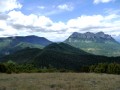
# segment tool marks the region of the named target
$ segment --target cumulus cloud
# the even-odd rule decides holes
[[[0,14],[0,20],[6,20],[9,16],[6,14]]]
[[[90,27],[95,26],[99,26],[101,21],[102,19],[103,21],[103,16],[99,15],[88,16],[82,15],[82,16],[75,19],[72,19],[67,22],[67,26],[70,28],[79,28],[77,29],[83,28],[89,26]]]
[[[120,34],[119,29],[120,31],[120,26],[119,22],[120,24],[120,19],[117,18],[120,18],[120,17],[119,15],[111,14],[113,15],[104,16],[100,15],[86,16],[84,15],[74,19],[69,20],[67,23],[68,28],[68,32],[72,32],[76,31],[81,32],[88,32],[86,31],[96,32],[103,31],[109,34]],[[116,20],[117,19],[119,20]]]
[[[12,35],[16,35],[17,34],[17,30],[13,28],[11,27],[13,26],[8,25],[6,21],[7,20],[0,20],[0,26],[1,24],[0,30],[1,28],[0,32],[0,36],[4,36],[3,37],[7,35],[5,34],[12,36]]]
[[[20,8],[19,9],[23,6],[18,2],[16,1],[18,0],[0,0],[0,12],[4,12],[12,10],[16,8]]]
[[[1,24],[0,31],[0,36],[7,36],[24,35],[36,35],[40,36],[45,37],[53,41],[60,41],[65,39],[71,34],[74,32],[86,32],[90,31],[91,32],[95,32],[104,31],[104,32],[109,34],[120,35],[120,31],[119,33],[120,27],[120,15],[115,14],[111,14],[106,16],[100,15],[94,15],[90,16],[86,15],[82,15],[73,19],[68,20],[66,23],[61,21],[55,22],[49,18],[49,17],[32,14],[28,15],[23,14],[22,12],[13,10],[14,11],[11,11],[7,14],[0,14],[0,26]]]
[[[15,33],[13,35],[19,34],[17,35],[23,35],[25,32],[26,34],[27,35],[40,32],[45,33],[61,33],[65,31],[66,31],[66,25],[62,22],[53,22],[50,18],[43,16],[38,16],[34,14],[26,15],[25,16],[22,12],[18,11],[14,11],[16,10],[9,12],[7,15],[8,18],[4,19],[0,21],[1,29],[0,31],[4,31],[5,32],[1,33],[1,36],[5,35],[6,36],[5,34],[7,30],[8,31],[8,30]],[[8,35],[10,33],[6,34]]]
[[[104,3],[108,3],[112,1],[115,1],[113,0],[94,0],[94,4]]]

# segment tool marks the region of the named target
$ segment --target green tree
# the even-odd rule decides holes
[[[17,71],[16,67],[17,69],[17,64],[11,60],[10,60],[6,63],[5,64],[9,73],[12,73]]]
[[[107,73],[114,74],[120,74],[120,64],[114,63],[112,63],[108,65]]]
[[[3,73],[7,72],[7,68],[4,64],[0,63],[0,72]]]
[[[107,69],[107,64],[105,63],[99,63],[94,70],[94,72],[99,73],[106,73]]]

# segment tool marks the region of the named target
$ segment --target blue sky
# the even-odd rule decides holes
[[[23,8],[21,10],[23,13],[28,15],[32,13],[39,15],[42,15],[47,16],[53,20],[56,21],[61,21],[66,22],[70,19],[78,17],[82,15],[95,15],[99,14],[106,15],[110,13],[109,11],[115,11],[120,9],[120,0],[116,0],[115,2],[115,0],[108,2],[105,3],[101,2],[95,4],[94,1],[95,0],[18,0],[23,4]],[[61,9],[57,8],[61,5],[61,8],[63,5],[63,9]],[[102,1],[106,1],[108,0],[104,0]],[[66,9],[65,7],[66,4]],[[67,8],[68,6],[68,10]]]
[[[97,32],[102,31],[113,36],[118,39],[120,38],[120,0],[0,0],[0,36],[4,37],[9,36],[17,36],[36,35],[41,37],[45,37],[53,41],[61,41],[65,40],[68,36],[74,32],[78,32],[82,33],[87,32],[92,32],[96,33]]]

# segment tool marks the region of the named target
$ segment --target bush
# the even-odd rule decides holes
[[[91,73],[92,72],[99,73],[103,73],[116,74],[120,74],[120,64],[116,63],[109,63],[111,64],[104,63],[100,63],[97,65],[93,65],[89,67]]]

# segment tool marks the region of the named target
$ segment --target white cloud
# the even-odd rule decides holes
[[[108,3],[112,1],[115,1],[113,0],[94,0],[94,4],[104,3]]]
[[[51,26],[53,22],[52,23],[52,19],[51,21],[48,17],[42,16],[38,16],[34,14],[26,15],[25,15],[19,11],[12,11],[7,14],[9,15],[8,22],[10,23],[19,25],[17,24],[21,25],[28,26],[43,27],[46,27]]]
[[[83,15],[74,19],[72,19],[67,22],[68,32],[76,32],[74,31],[81,32],[85,32],[89,31],[93,32],[97,32],[101,31],[105,32],[109,34],[113,34],[118,35],[120,34],[120,15],[115,14],[111,14],[106,16],[100,15],[93,15],[91,16]]]
[[[0,20],[0,24],[1,26],[0,29],[1,27],[2,31],[0,31],[0,36],[4,36],[2,37],[6,36],[10,36],[15,35],[17,34],[17,30],[13,28],[9,25],[7,25],[7,22],[2,20]]]
[[[120,16],[118,15],[113,14],[113,15],[104,16],[100,15],[86,16],[84,15],[75,19],[72,19],[67,22],[68,30],[68,32],[75,32],[73,31],[82,32],[88,32],[86,31],[97,32],[102,31],[109,34],[113,34],[117,35],[120,34],[119,29],[120,31]]]
[[[18,24],[27,26],[28,25],[32,25],[33,23],[33,21],[37,19],[37,16],[33,14],[26,16],[28,15],[25,15],[19,11],[12,11],[8,13],[9,18],[8,19],[9,22],[13,24]]]
[[[12,10],[14,11],[11,11],[7,14],[6,14],[5,18],[0,20],[0,26],[1,24],[0,31],[0,36],[25,35],[30,35],[32,34],[48,38],[49,39],[54,41],[58,41],[66,39],[71,33],[76,32],[88,32],[86,31],[97,32],[102,31],[109,34],[118,35],[120,34],[120,15],[115,14],[111,14],[106,16],[98,15],[94,15],[90,16],[86,15],[82,15],[73,19],[68,20],[66,23],[61,21],[57,22],[52,21],[49,17],[43,16],[38,16],[34,14],[26,15],[19,11]],[[0,15],[0,17],[3,17],[3,15]]]
[[[0,0],[0,12],[4,12],[12,10],[16,8],[20,8],[19,9],[23,6],[18,2],[16,1],[18,0]]]
[[[43,16],[39,16],[37,19],[37,21],[36,19],[33,25],[35,26],[42,27],[50,27],[52,24],[53,23],[52,20],[51,20],[47,17]]]
[[[2,37],[4,34],[3,35],[4,32],[5,34],[8,29],[8,27],[12,27],[8,30],[12,32],[13,30],[15,33],[15,29],[18,33],[18,35],[24,35],[25,32],[28,36],[28,34],[33,34],[33,32],[35,33],[36,31],[36,33],[40,32],[47,33],[54,32],[58,33],[57,32],[59,33],[64,30],[65,30],[65,24],[62,22],[53,22],[50,18],[43,16],[38,16],[34,14],[26,15],[25,16],[22,12],[18,11],[12,11],[8,13],[8,18],[5,20],[1,20],[0,24],[3,26],[0,28],[0,32],[3,32],[1,35]],[[9,32],[8,35],[9,37]],[[17,34],[12,34],[15,35]]]
[[[54,23],[50,28],[52,30],[57,30],[57,31],[66,29],[67,28],[65,24],[62,22],[56,22],[58,23]]]
[[[89,26],[90,27],[95,26],[99,26],[101,21],[102,19],[103,21],[103,16],[99,15],[87,16],[84,15],[75,19],[72,19],[67,22],[67,26],[70,28],[79,28],[77,29],[88,27]]]
[[[75,8],[71,5],[69,4],[61,4],[63,5],[58,5],[57,8],[61,10],[70,11],[71,11]]]

